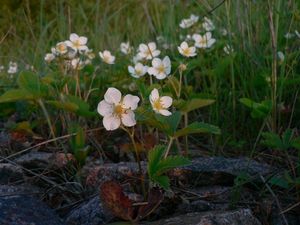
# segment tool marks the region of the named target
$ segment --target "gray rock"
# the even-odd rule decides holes
[[[192,164],[188,166],[180,168],[174,170],[173,175],[178,177],[186,181],[193,181],[193,185],[200,185],[198,186],[207,185],[211,185],[215,184],[224,185],[231,185],[235,177],[243,173],[248,176],[250,176],[253,180],[258,179],[259,175],[266,176],[273,172],[274,172],[274,168],[266,164],[260,163],[250,159],[244,158],[238,158],[210,157],[200,157],[192,160]]]
[[[26,193],[26,191],[30,191],[22,187],[0,186],[0,224],[3,225],[61,225],[63,224],[61,220],[54,212],[54,211],[36,197],[29,195],[29,192]]]
[[[109,213],[111,212],[106,211],[101,202],[98,196],[96,196],[88,201],[83,203],[78,207],[70,212],[68,216],[66,217],[65,222],[66,225],[96,225],[105,224],[110,221],[114,217]]]
[[[21,167],[8,163],[0,163],[0,184],[8,184],[18,182],[23,180],[24,179],[24,175]]]
[[[90,165],[83,168],[82,175],[84,181],[85,179],[88,186],[98,188],[101,184],[103,182],[109,180],[116,180],[119,182],[121,182],[129,178],[136,178],[138,175],[138,167],[137,163],[133,162],[122,162],[118,163],[108,163],[94,167]],[[145,162],[142,162],[142,167],[144,175],[146,175],[146,166],[147,166]]]
[[[68,154],[62,153],[56,153],[40,152],[32,151],[17,158],[13,161],[20,165],[28,169],[42,169],[47,168],[56,169],[65,167],[68,163],[69,162],[74,162],[75,160],[72,154],[66,153]]]
[[[141,225],[176,225],[180,224],[189,225],[262,225],[252,214],[251,209],[238,209],[240,210],[228,211],[213,211],[201,213],[191,213],[157,221],[151,222],[145,222]]]

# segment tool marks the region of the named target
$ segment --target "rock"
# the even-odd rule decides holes
[[[22,190],[26,192],[23,187],[14,187],[4,185],[6,186],[0,186],[0,224],[7,225],[59,225],[63,225],[61,219],[55,214],[53,210],[37,198],[28,195],[30,192],[24,193],[18,192]]]
[[[21,167],[8,163],[0,163],[0,184],[8,184],[23,181],[24,177],[24,175]]]
[[[39,152],[33,151],[19,157],[14,160],[17,164],[19,164],[28,169],[40,169],[49,168],[56,169],[61,168],[65,166],[70,162],[74,162],[75,160],[71,153],[66,153],[68,154],[62,153],[55,153]]]
[[[35,186],[29,185],[25,184],[27,185],[20,185],[16,186],[8,185],[0,185],[0,198],[3,197],[13,196],[24,195],[30,195],[39,196],[42,192],[39,188]]]
[[[96,225],[105,224],[114,218],[103,206],[98,196],[96,196],[88,201],[83,203],[78,207],[70,212],[68,216],[66,217],[65,222],[66,225]]]
[[[259,180],[259,175],[266,176],[273,172],[274,172],[274,168],[266,164],[260,163],[250,159],[244,158],[238,158],[210,157],[200,157],[192,160],[192,164],[188,166],[176,169],[171,173],[176,176],[184,182],[188,182],[193,181],[193,185],[203,186],[204,185],[232,185],[235,177],[243,173],[248,176],[252,176],[250,178]]]
[[[189,225],[241,225],[262,225],[252,214],[251,209],[238,209],[240,210],[228,211],[213,211],[201,213],[197,212],[198,213],[191,213],[178,216],[166,219],[164,219],[152,222],[145,222],[141,225],[176,225],[180,224]]]
[[[102,182],[109,180],[116,180],[119,182],[121,182],[129,178],[136,178],[138,175],[138,167],[137,163],[133,162],[122,162],[118,163],[109,163],[93,167],[90,166],[83,169],[83,179],[85,179],[88,186],[98,188]],[[142,161],[142,165],[143,173],[146,174],[146,163]]]

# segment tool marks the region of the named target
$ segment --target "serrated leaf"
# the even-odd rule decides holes
[[[155,148],[148,152],[148,172],[150,177],[154,175],[157,170],[157,167],[160,161],[161,160],[166,149],[165,150],[165,146],[159,145],[155,147]]]
[[[168,177],[166,176],[154,176],[152,179],[162,187],[163,189],[168,190],[170,186],[170,181]]]
[[[201,122],[194,122],[186,127],[181,129],[176,132],[175,131],[174,137],[178,137],[185,136],[190,134],[201,133],[205,133],[220,134],[221,132],[219,127],[209,124]]]
[[[37,100],[38,98],[39,97],[35,96],[31,93],[25,90],[21,89],[11,89],[13,90],[9,90],[2,95],[0,97],[0,103],[11,102],[13,102],[21,100]]]
[[[170,156],[165,159],[161,160],[158,164],[156,170],[157,168],[156,174],[159,175],[163,173],[164,173],[169,170],[177,167],[186,166],[191,164],[191,161],[184,157],[180,156]]]

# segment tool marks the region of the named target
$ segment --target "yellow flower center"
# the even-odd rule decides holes
[[[77,48],[81,46],[81,45],[79,41],[80,40],[77,40],[73,42],[74,46]]]
[[[153,102],[153,108],[159,111],[159,110],[163,109],[163,104],[162,106],[160,98],[156,100]]]
[[[66,46],[63,44],[59,44],[57,47],[60,52],[62,52],[66,50]]]
[[[160,73],[164,73],[165,72],[165,68],[163,64],[162,64],[158,67],[157,68],[158,72]]]
[[[125,113],[125,109],[123,108],[121,104],[117,105],[116,105],[114,109],[114,114],[120,117],[121,117],[121,115]]]
[[[207,45],[207,40],[206,36],[202,38],[199,42],[201,45]]]
[[[190,55],[191,51],[190,52],[190,48],[185,48],[187,49],[183,49],[184,56],[185,55]]]
[[[135,69],[135,71],[136,75],[141,76],[142,74],[142,70],[138,69]]]

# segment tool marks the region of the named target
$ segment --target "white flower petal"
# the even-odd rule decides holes
[[[152,61],[152,66],[155,67],[159,67],[160,66],[162,62],[161,59],[157,58],[154,58]]]
[[[159,113],[162,115],[167,116],[169,116],[173,114],[169,111],[165,109],[161,109],[160,111],[159,109]]]
[[[172,105],[173,99],[171,97],[167,96],[164,96],[160,98],[162,106],[164,107],[162,108],[168,108]]]
[[[151,67],[149,67],[147,73],[148,71],[149,75],[154,75],[155,77],[158,73],[158,72],[155,68]]]
[[[123,99],[122,103],[124,104],[124,108],[134,110],[136,109],[140,100],[141,99],[137,96],[131,95],[132,94],[127,94]]]
[[[80,37],[79,38],[79,43],[82,45],[86,45],[88,39],[87,38],[87,37],[82,36]]]
[[[74,42],[78,40],[79,36],[75,33],[71,33],[70,36],[71,43],[72,42]]]
[[[136,125],[135,115],[133,111],[129,110],[127,110],[126,113],[122,114],[121,119],[123,124],[128,127],[132,127],[132,126]]]
[[[166,78],[168,76],[164,73],[159,73],[157,74],[153,74],[157,79],[161,80]]]
[[[97,109],[98,113],[102,116],[106,116],[114,114],[113,113],[113,105],[108,103],[104,100],[102,100],[98,105]]]
[[[122,95],[120,91],[118,89],[111,87],[110,89],[109,87],[104,96],[105,101],[108,103],[112,104],[116,104],[120,103]]]
[[[154,42],[150,42],[149,44],[148,42],[148,46],[152,52],[153,51],[156,49],[156,43]]]
[[[135,70],[132,66],[128,66],[128,69],[129,73],[134,74]]]
[[[106,130],[114,130],[118,128],[119,128],[119,127],[121,123],[121,121],[119,117],[112,115],[107,115],[109,116],[104,116],[103,120],[103,124]]]
[[[151,93],[149,97],[149,99],[151,103],[154,102],[159,99],[159,93],[157,89],[155,87],[151,92]]]

